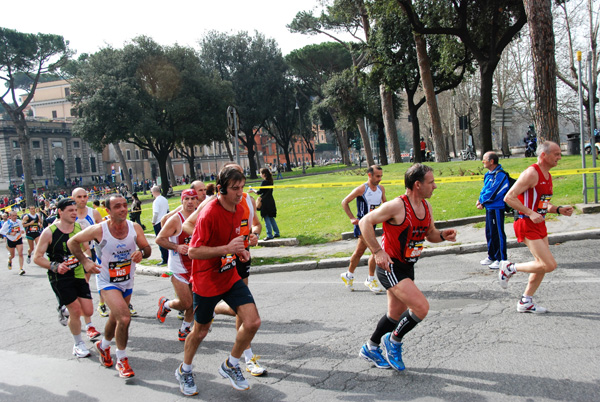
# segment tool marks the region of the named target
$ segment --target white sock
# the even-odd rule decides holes
[[[239,365],[239,358],[237,358],[233,357],[230,353],[228,360],[230,367],[235,367]]]
[[[366,281],[371,282],[376,278],[373,276],[369,276],[368,274],[367,279],[368,280]]]
[[[244,351],[243,354],[245,358],[246,363],[247,362],[251,360],[253,356],[253,353],[251,347],[250,347]]]
[[[106,339],[104,336],[101,341],[101,345],[99,346],[104,350],[111,346],[111,341],[106,340]]]
[[[530,296],[522,295],[521,300],[521,302],[524,304],[533,302],[532,301],[532,297]]]
[[[73,336],[75,343],[76,344],[80,343],[78,342],[83,342],[83,340],[81,334],[82,333],[78,333],[80,334],[74,335]]]
[[[92,322],[88,323],[87,323],[85,328],[86,328],[87,331],[90,327],[94,327],[93,326]]]
[[[189,322],[183,321],[181,327],[181,331],[184,331],[185,329],[190,328],[191,324],[191,322]]]
[[[354,278],[354,274],[348,271],[347,272],[346,274],[347,278],[352,279]]]
[[[184,363],[183,362],[181,367],[183,372],[187,372],[188,373],[192,371],[192,367],[191,363],[190,365]]]
[[[168,300],[164,305],[166,309],[171,310],[170,304],[171,302],[171,300]]]
[[[122,359],[127,358],[127,355],[125,350],[122,350],[116,349],[116,356],[118,360],[124,360]]]

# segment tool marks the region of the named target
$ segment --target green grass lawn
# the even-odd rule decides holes
[[[284,174],[284,179],[275,181],[274,195],[277,205],[278,214],[276,218],[282,237],[296,237],[301,244],[317,244],[341,239],[341,233],[351,231],[353,228],[341,207],[341,201],[357,184],[366,182],[366,169],[338,170],[346,167],[340,165],[307,169],[307,173],[319,172],[324,174],[302,176],[301,168]],[[433,215],[436,220],[446,220],[485,214],[483,210],[478,210],[475,206],[483,181],[482,175],[480,180],[456,183],[443,183],[438,180],[437,188],[430,201],[433,207]],[[553,205],[582,203],[582,175],[554,176],[554,190]],[[481,161],[458,161],[445,163],[428,163],[434,170],[436,179],[461,176],[485,174]],[[388,200],[405,193],[403,184],[384,184],[389,180],[403,180],[404,173],[412,164],[406,163],[384,166],[383,182]],[[500,160],[503,168],[515,177],[528,166],[535,162],[536,158],[512,158]],[[152,213],[151,202],[152,198],[149,192],[146,196],[140,194],[140,199],[149,201],[143,204],[142,221],[147,227],[146,233],[153,233],[150,223]],[[581,168],[581,156],[564,156],[555,171]],[[178,196],[168,199],[172,210],[181,203]],[[308,186],[322,184],[336,184],[336,187],[313,188]],[[260,181],[248,181],[247,185],[258,186]],[[174,190],[179,191],[188,187],[179,185]],[[278,186],[300,186],[296,188],[278,188]],[[589,157],[587,166],[591,166],[591,157]],[[351,207],[355,212],[355,204]]]

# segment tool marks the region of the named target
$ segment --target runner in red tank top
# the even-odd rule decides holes
[[[519,217],[514,224],[515,233],[519,242],[524,242],[534,257],[534,261],[516,264],[509,261],[503,261],[500,266],[499,273],[500,286],[506,288],[510,277],[518,271],[530,274],[528,284],[523,295],[517,305],[517,312],[544,313],[548,310],[534,303],[532,297],[540,285],[546,273],[551,272],[556,268],[557,264],[549,248],[545,220],[546,213],[556,213],[568,216],[572,214],[573,210],[572,206],[555,206],[549,202],[553,194],[552,183],[552,178],[549,172],[551,168],[555,167],[561,158],[561,151],[559,145],[553,142],[547,141],[538,146],[538,162],[526,169],[506,195],[505,202],[519,212]]]
[[[432,168],[421,164],[414,164],[405,173],[406,194],[387,202],[361,219],[359,224],[364,240],[374,256],[377,265],[376,272],[381,284],[385,287],[388,293],[388,309],[386,314],[381,318],[369,340],[361,347],[360,356],[373,363],[379,368],[393,368],[400,371],[405,368],[401,357],[403,336],[415,327],[428,314],[429,306],[426,298],[414,283],[414,266],[421,253],[425,239],[431,242],[456,241],[456,229],[447,229],[443,231],[436,230],[429,203],[425,200],[430,198],[436,187]],[[383,248],[378,245],[373,227],[378,223],[383,223]]]

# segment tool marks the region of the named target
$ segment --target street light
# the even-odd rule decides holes
[[[306,173],[305,169],[305,165],[304,161],[305,157],[304,158],[305,152],[305,143],[303,140],[301,132],[302,128],[301,123],[301,115],[299,106],[296,100],[296,104],[295,109],[299,110],[298,111],[299,117],[299,128],[302,146],[302,151],[303,149],[302,156],[302,173],[304,174]]]

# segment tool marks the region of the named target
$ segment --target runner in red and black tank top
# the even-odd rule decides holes
[[[553,193],[552,175],[548,172],[548,178],[546,179],[538,164],[530,165],[538,172],[538,182],[536,186],[527,190],[523,193],[518,195],[519,200],[523,203],[523,205],[541,215],[545,215],[548,211],[548,207]],[[520,217],[524,217],[521,214]]]
[[[419,219],[416,215],[408,197],[405,193],[399,197],[404,202],[405,208],[405,218],[401,225],[395,225],[388,222],[383,222],[383,233],[382,246],[385,251],[391,258],[396,259],[405,264],[412,264],[416,263],[421,253],[426,234],[430,225],[431,219],[429,208],[425,200],[421,200],[425,213],[424,219]]]

